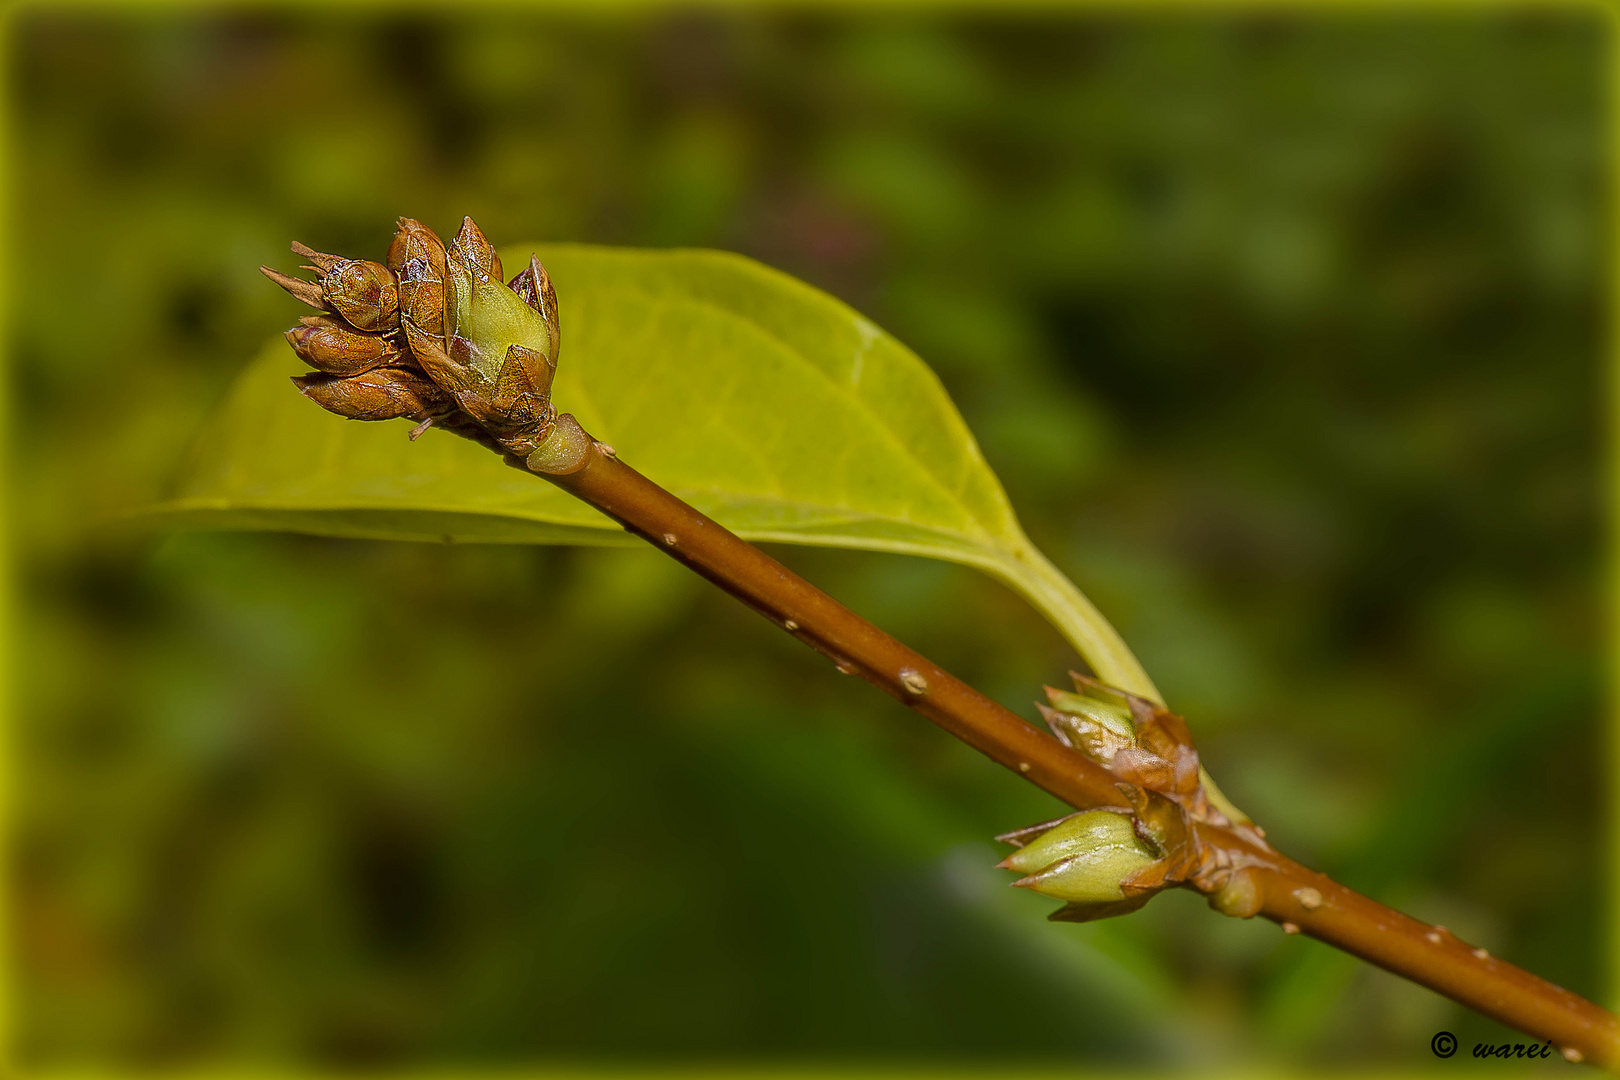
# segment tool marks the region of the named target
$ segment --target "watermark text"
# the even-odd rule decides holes
[[[1476,1043],[1472,1049],[1472,1057],[1476,1059],[1494,1058],[1509,1059],[1545,1059],[1561,1053],[1548,1041],[1541,1043],[1504,1043],[1500,1044]],[[1453,1057],[1460,1047],[1454,1033],[1442,1031],[1435,1034],[1431,1040],[1431,1049],[1435,1056],[1445,1059]],[[1579,1056],[1566,1053],[1561,1056],[1579,1061]]]

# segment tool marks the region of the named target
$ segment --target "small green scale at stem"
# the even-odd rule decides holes
[[[1077,674],[1074,691],[1047,689],[1046,734],[910,649],[625,464],[549,400],[559,344],[556,295],[538,260],[504,285],[499,257],[469,218],[448,248],[421,223],[402,218],[386,265],[342,259],[295,245],[321,279],[312,283],[265,268],[265,273],[295,296],[325,312],[288,333],[290,344],[316,372],[294,382],[322,407],[355,420],[406,418],[452,431],[479,442],[594,507],[763,614],[847,672],[858,674],[962,740],[1081,812],[1001,836],[1018,850],[1002,864],[1024,875],[1016,884],[1068,901],[1052,918],[1081,921],[1125,914],[1169,886],[1196,889],[1222,914],[1247,918],[1257,914],[1350,952],[1561,1048],[1568,1060],[1620,1064],[1620,1020],[1589,1002],[1308,870],[1272,849],[1261,831],[1223,797],[1203,769],[1185,722],[1156,701],[1151,682],[1107,626],[1049,563],[1048,606],[1067,610],[1092,631],[1098,669],[1129,685],[1123,690]]]

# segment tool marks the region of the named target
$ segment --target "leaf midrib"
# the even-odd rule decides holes
[[[274,512],[386,512],[410,515],[471,515],[506,518],[525,523],[597,531],[609,536],[618,530],[605,515],[584,521],[556,519],[533,511],[440,504],[418,504],[405,511],[386,498],[357,498],[328,502],[264,500],[197,496],[167,500],[140,512],[154,516],[200,510]],[[865,513],[846,507],[837,507],[844,513],[805,523],[807,528],[834,530],[843,526],[869,524],[889,527],[898,523],[914,533],[913,538],[848,535],[847,544],[829,544],[868,550],[903,551],[918,554],[948,551],[971,555],[976,549],[960,532]],[[802,543],[791,531],[768,526],[756,527],[734,524],[727,527],[756,538],[788,543]],[[995,545],[1000,557],[989,559],[965,559],[953,557],[953,561],[1005,565],[1012,550],[1008,545]],[[780,500],[766,505],[824,512],[830,504]],[[818,543],[827,544],[838,539],[836,532],[818,535]],[[689,495],[701,489],[676,489],[676,494]],[[423,530],[422,536],[437,535],[437,530]]]

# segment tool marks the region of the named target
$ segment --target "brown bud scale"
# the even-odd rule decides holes
[[[398,368],[378,368],[357,375],[346,377],[324,374],[294,377],[293,381],[300,391],[327,410],[351,419],[372,421],[405,418],[419,421],[446,414],[454,409],[453,401],[437,386],[417,372]]]
[[[302,320],[300,325],[288,330],[285,335],[297,355],[312,367],[323,372],[344,376],[359,374],[374,368],[401,364],[414,365],[414,359],[402,353],[398,345],[387,337],[353,329],[340,320],[325,316],[310,316]]]

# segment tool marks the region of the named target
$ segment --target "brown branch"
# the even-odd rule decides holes
[[[614,457],[612,451],[584,437],[537,474],[607,514],[634,533],[707,578],[829,658],[845,673],[856,673],[981,752],[1077,809],[1128,806],[1116,776],[927,660]],[[1620,1064],[1620,1020],[1606,1010],[1461,941],[1442,928],[1425,925],[1283,857],[1239,830],[1199,821],[1194,828],[1199,842],[1249,865],[1260,894],[1258,912],[1294,934],[1302,932],[1424,986],[1557,1048],[1571,1061],[1586,1060],[1612,1068]]]

